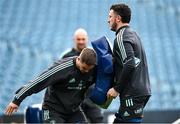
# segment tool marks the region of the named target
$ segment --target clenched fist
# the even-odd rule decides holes
[[[112,88],[108,90],[107,94],[107,98],[113,97],[114,98],[118,96],[120,94],[113,88]]]

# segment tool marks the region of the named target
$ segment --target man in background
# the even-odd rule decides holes
[[[80,28],[76,30],[74,34],[73,40],[75,45],[71,50],[64,54],[62,58],[64,58],[74,56],[79,56],[79,55],[83,49],[87,47],[88,39],[88,35],[86,30],[82,28]],[[89,122],[94,123],[102,123],[103,121],[103,116],[101,112],[101,109],[96,105],[88,98],[86,98],[83,102],[81,106]],[[89,90],[88,90],[86,95],[89,96],[89,94],[93,87],[90,87]]]

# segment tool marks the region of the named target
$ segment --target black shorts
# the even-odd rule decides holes
[[[42,110],[43,114],[42,112],[43,123],[86,123],[87,121],[87,120],[82,110],[83,109],[80,109],[75,112],[71,113],[67,115],[66,113],[66,115],[58,113],[58,112],[51,110],[46,109]]]
[[[87,98],[82,102],[81,106],[90,124],[91,123],[103,123],[103,115],[101,111],[100,107],[99,107],[88,98]]]
[[[118,113],[114,116],[116,116],[115,121],[118,122],[129,122],[129,120],[135,119],[139,120],[137,119],[141,120],[143,117],[143,111],[146,104],[149,99],[150,96],[144,96],[140,97],[131,97],[133,98],[129,97],[128,98],[121,100],[121,102],[120,107]]]

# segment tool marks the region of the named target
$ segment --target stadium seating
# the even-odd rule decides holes
[[[110,31],[107,22],[109,8],[111,4],[119,2],[119,0],[38,0],[1,0],[0,3],[0,92],[0,113],[3,113],[6,106],[13,97],[13,93],[21,86],[28,82],[31,79],[41,72],[65,50],[73,46],[72,37],[75,28],[82,27],[88,30],[90,41],[94,40],[103,35],[106,35],[113,44],[114,33]],[[180,85],[180,75],[179,77],[180,69],[180,23],[180,0],[121,0],[132,7],[132,20],[131,25],[141,37],[146,51],[148,60],[150,77],[152,88],[152,96],[147,106],[146,110],[169,109],[180,109],[180,91],[179,93]],[[41,102],[44,91],[26,99],[22,104],[19,111],[21,113],[23,112],[25,107],[32,104]],[[115,99],[109,109],[110,110],[118,109],[118,99]]]

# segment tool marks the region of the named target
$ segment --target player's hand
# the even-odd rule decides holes
[[[5,111],[6,116],[7,115],[10,115],[15,112],[17,112],[19,106],[11,102],[11,104],[10,102]]]
[[[107,94],[107,98],[111,98],[111,97],[115,98],[120,94],[113,88],[112,88],[108,90]]]

